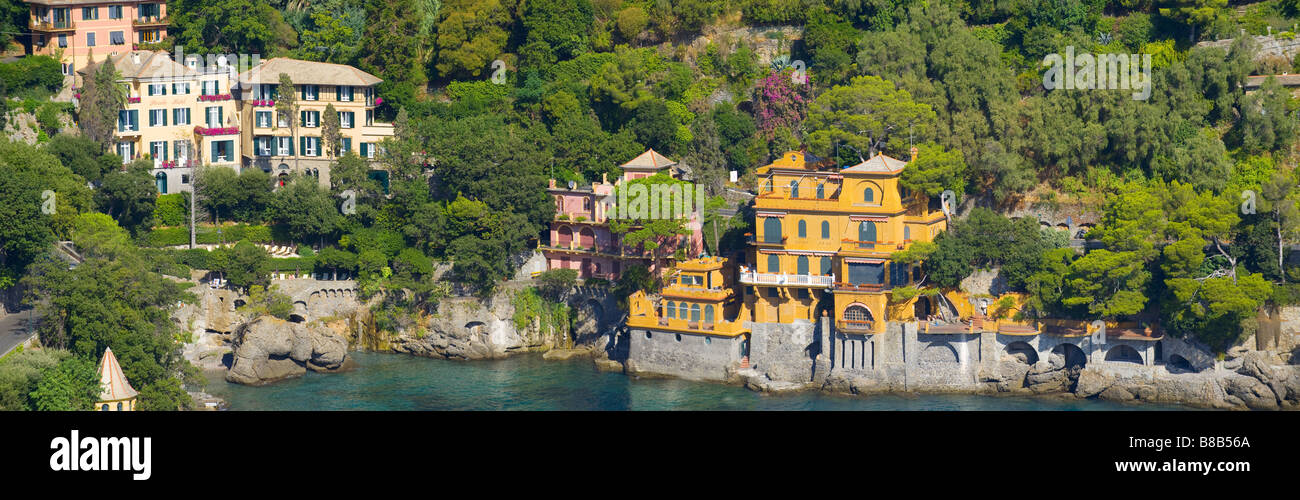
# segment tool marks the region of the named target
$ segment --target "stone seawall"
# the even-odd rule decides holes
[[[627,372],[634,375],[655,375],[738,383],[759,391],[816,390],[853,394],[908,392],[1056,394],[1113,401],[1185,404],[1196,407],[1230,409],[1300,409],[1300,368],[1269,352],[1236,348],[1221,363],[1198,346],[1170,337],[1155,341],[1116,339],[1093,343],[1091,338],[985,333],[926,334],[918,323],[890,323],[885,334],[859,335],[834,331],[828,322],[787,324],[753,323],[750,339],[632,330],[628,337]]]

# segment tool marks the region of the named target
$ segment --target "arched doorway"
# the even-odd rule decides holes
[[[594,234],[591,228],[585,227],[579,232],[579,245],[584,248],[591,248],[595,246],[594,238]]]
[[[858,239],[862,248],[874,248],[874,243],[877,239],[876,223],[869,221],[861,221],[859,227],[859,232]]]
[[[161,194],[168,194],[167,185],[167,174],[164,172],[158,172],[155,177],[157,190]]]
[[[563,247],[567,247],[573,239],[573,234],[571,229],[566,226],[562,226],[557,231],[557,246]]]
[[[277,183],[278,187],[284,187],[287,183],[289,179],[289,173],[281,173],[277,178]]]

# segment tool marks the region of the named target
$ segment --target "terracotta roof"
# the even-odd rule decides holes
[[[110,56],[114,67],[125,79],[161,77],[193,77],[202,76],[198,72],[174,61],[166,51],[145,51],[137,50]],[[92,75],[102,61],[87,65],[77,72],[85,76]]]
[[[254,68],[239,75],[239,82],[250,84],[279,84],[279,74],[288,74],[294,84],[308,84],[370,86],[380,83],[381,79],[357,68],[347,65],[282,58],[273,58],[263,62]]]
[[[134,398],[138,393],[129,383],[123,373],[117,359],[109,347],[105,352],[99,365],[100,381],[103,391],[100,397],[100,401],[115,401]]]
[[[620,166],[625,169],[650,169],[657,170],[672,166],[678,163],[670,160],[652,149],[648,149],[647,151],[624,164]]]
[[[906,166],[906,162],[881,154],[877,155],[859,164],[841,170],[841,172],[863,173],[895,173],[899,172]]]

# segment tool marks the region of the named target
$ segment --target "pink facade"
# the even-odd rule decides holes
[[[98,62],[113,54],[126,53],[138,44],[155,42],[165,37],[168,23],[166,2],[162,0],[145,1],[67,0],[27,0],[30,9],[29,26],[31,33],[29,50],[31,54],[53,56],[62,51],[62,62],[72,67],[65,68],[65,73],[71,74],[87,64],[91,58]]]
[[[663,269],[679,248],[685,248],[689,258],[697,257],[704,249],[700,221],[696,217],[686,224],[691,234],[674,239],[658,241],[659,247],[654,251],[660,262],[651,262],[651,255],[640,248],[629,248],[621,244],[620,238],[609,229],[608,215],[613,209],[615,201],[615,185],[604,181],[586,186],[572,185],[560,188],[552,178],[548,191],[556,202],[556,213],[548,233],[548,241],[541,247],[550,269],[576,269],[582,278],[601,278],[614,280],[630,265],[643,264],[653,271]],[[658,162],[653,169],[624,164],[625,178],[632,179],[647,177],[670,167],[674,164],[651,150],[636,160]]]

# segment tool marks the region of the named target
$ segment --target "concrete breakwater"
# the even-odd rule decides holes
[[[1094,344],[1090,338],[984,333],[926,334],[917,323],[892,323],[885,334],[861,335],[838,333],[824,320],[818,324],[797,321],[791,324],[750,324],[751,337],[718,338],[711,336],[631,330],[626,337],[626,370],[628,374],[666,376],[742,384],[757,391],[819,390],[850,394],[869,394],[899,392],[1055,394],[1122,402],[1169,403],[1220,409],[1300,409],[1300,367],[1287,364],[1274,353],[1236,348],[1221,362],[1201,349],[1182,340],[1167,337],[1157,342],[1116,339]]]

